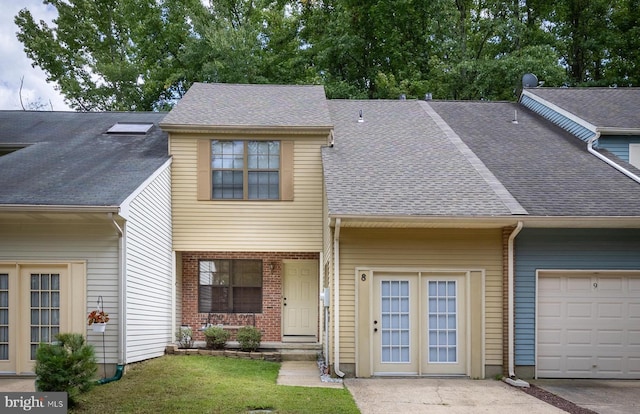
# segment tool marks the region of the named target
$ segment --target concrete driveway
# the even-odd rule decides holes
[[[445,413],[507,413],[552,414],[567,413],[500,381],[489,380],[413,378],[409,379],[391,378],[375,378],[373,379],[345,379],[344,383],[353,396],[362,414],[370,414],[409,413],[413,414],[426,413],[432,414]]]
[[[541,388],[572,402],[580,407],[587,408],[601,414],[635,414],[640,413],[640,380],[591,380],[545,379],[543,380],[532,380],[531,383]]]

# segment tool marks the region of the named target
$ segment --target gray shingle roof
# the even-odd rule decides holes
[[[532,88],[525,91],[542,98],[573,114],[597,127],[622,128],[640,128],[640,88]]]
[[[472,217],[485,216],[508,216],[514,212],[504,203],[505,197],[497,194],[492,186],[487,177],[478,172],[483,166],[474,164],[438,126],[422,107],[423,103],[416,101],[351,101],[335,100],[328,103],[335,129],[335,146],[323,148],[322,155],[329,210],[331,215]],[[364,122],[358,123],[358,114],[362,109]]]
[[[264,127],[328,127],[332,125],[329,115],[323,86],[280,85],[212,84],[195,83],[167,116],[162,125],[193,125],[247,127],[255,126]]]
[[[167,135],[157,126],[165,115],[160,113],[95,113],[0,111],[0,145],[29,144],[24,148],[0,157],[0,204],[99,206],[117,206],[123,201],[155,171],[168,160]],[[153,127],[146,136],[107,135],[105,131],[117,122],[140,123],[154,123]]]
[[[491,102],[450,102],[434,101],[429,104],[451,127],[527,210],[530,215],[542,216],[640,216],[640,185],[587,152],[585,143],[523,107],[513,103]],[[518,124],[512,123],[515,110],[518,110]]]

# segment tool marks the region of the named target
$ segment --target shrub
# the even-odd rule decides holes
[[[179,348],[193,348],[192,328],[185,326],[181,326],[176,333],[176,339],[178,343]]]
[[[89,390],[95,383],[94,379],[97,369],[97,365],[93,346],[86,344],[83,335],[71,333],[59,333],[56,337],[57,342],[52,344],[41,343],[37,349],[36,356],[35,372],[37,376],[35,383],[36,389],[41,392],[67,392],[69,406],[74,406],[78,395]]]
[[[259,348],[261,341],[262,334],[260,330],[253,326],[245,326],[237,330],[237,339],[240,345],[240,349],[243,351],[255,351]]]
[[[223,349],[230,337],[230,333],[226,330],[221,327],[217,326],[208,326],[203,332],[205,336],[206,342],[206,347],[210,349]]]

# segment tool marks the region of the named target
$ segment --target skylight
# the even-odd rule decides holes
[[[144,135],[153,127],[153,123],[117,123],[107,130],[107,134],[131,134]]]

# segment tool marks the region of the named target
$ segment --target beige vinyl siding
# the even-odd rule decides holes
[[[82,326],[83,332],[87,334],[88,342],[95,346],[97,359],[102,363],[104,359],[102,343],[103,334],[93,333],[90,327],[86,325],[86,315],[96,307],[98,296],[102,296],[105,310],[111,319],[104,335],[107,363],[117,363],[118,335],[118,326],[120,322],[118,294],[118,236],[111,222],[107,218],[105,213],[104,217],[95,217],[95,221],[78,220],[76,216],[66,217],[59,215],[62,220],[31,217],[21,215],[0,220],[0,261],[17,261],[23,263],[61,263],[79,261],[86,261],[86,305],[82,317],[85,322]]]
[[[175,251],[322,251],[322,175],[320,147],[326,144],[326,136],[304,137],[294,142],[294,201],[198,201],[198,170],[197,149],[199,140],[216,139],[213,135],[181,134],[172,134],[170,140],[170,152],[173,158],[172,173],[173,239]],[[252,139],[251,136],[234,136],[216,137],[222,139]],[[287,137],[269,136],[269,140],[290,139]]]
[[[126,364],[163,355],[167,344],[173,342],[172,333],[172,307],[173,301],[172,270],[170,170],[168,166],[130,202],[126,233],[126,288]]]
[[[340,363],[356,363],[355,347],[356,317],[355,271],[356,267],[417,268],[425,270],[476,270],[485,272],[485,365],[502,365],[502,237],[500,229],[489,230],[439,229],[362,229],[342,227],[340,237]],[[472,272],[472,277],[479,273]]]

